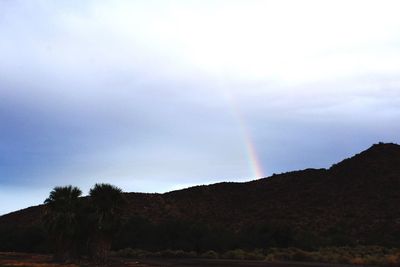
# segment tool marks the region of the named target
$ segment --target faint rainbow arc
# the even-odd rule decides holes
[[[252,136],[248,128],[243,115],[239,106],[233,96],[230,92],[224,91],[224,95],[232,109],[234,117],[235,117],[240,127],[240,130],[244,140],[244,143],[248,158],[250,168],[253,172],[254,178],[260,178],[264,177],[264,173],[263,168],[253,141]]]

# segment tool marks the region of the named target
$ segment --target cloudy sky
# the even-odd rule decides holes
[[[0,0],[0,214],[43,202],[53,186],[71,184],[79,186],[86,192],[96,182],[107,182],[120,186],[124,191],[160,192],[221,181],[246,181],[282,172],[310,167],[327,167],[378,142],[400,142],[400,2],[379,0],[314,1],[190,0],[102,1]]]

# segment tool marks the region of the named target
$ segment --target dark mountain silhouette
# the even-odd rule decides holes
[[[255,248],[295,246],[303,248],[311,248],[323,246],[356,245],[369,245],[400,246],[400,145],[379,143],[362,152],[327,169],[310,169],[285,173],[245,183],[231,183],[227,182],[204,186],[198,186],[162,194],[125,193],[128,204],[125,211],[125,223],[114,243],[114,248],[131,247],[150,249],[223,250],[235,248]],[[43,204],[8,214],[0,217],[0,250],[46,250],[45,234],[41,221]]]

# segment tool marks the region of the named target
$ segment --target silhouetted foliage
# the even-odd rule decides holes
[[[45,200],[46,208],[46,212],[44,218],[44,223],[50,234],[53,246],[55,259],[63,261],[72,259],[77,256],[78,245],[77,241],[79,238],[78,236],[80,224],[79,219],[79,198],[82,193],[78,187],[66,186],[64,187],[55,187],[50,193],[49,197]]]
[[[125,202],[121,189],[109,184],[97,184],[89,191],[91,212],[89,215],[89,223],[92,227],[92,232],[91,230],[89,239],[90,251],[90,255],[95,259],[102,262],[106,261],[110,250],[113,237],[118,230],[121,224],[123,211],[123,206]]]

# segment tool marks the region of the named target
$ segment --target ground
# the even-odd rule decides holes
[[[345,267],[346,265],[321,264],[315,263],[296,263],[280,262],[274,263],[259,261],[220,260],[181,259],[154,259],[138,260],[130,259],[112,258],[107,266],[112,267],[231,267],[229,266],[238,267],[320,267],[318,266],[327,267]],[[85,260],[78,263],[69,263],[61,264],[52,262],[50,255],[30,254],[24,253],[0,252],[0,267],[12,267],[16,266],[21,267],[94,267],[99,265],[91,263]]]
[[[32,254],[24,253],[0,252],[0,267],[12,267],[16,266],[21,267],[78,267],[94,267],[99,265],[90,263],[86,260],[82,260],[77,263],[66,263],[62,264],[53,262],[51,255]],[[149,267],[149,265],[145,265],[141,264],[136,261],[128,261],[116,259],[112,259],[110,263],[106,266],[115,267],[119,266],[124,267],[133,267],[131,266],[140,267]]]

